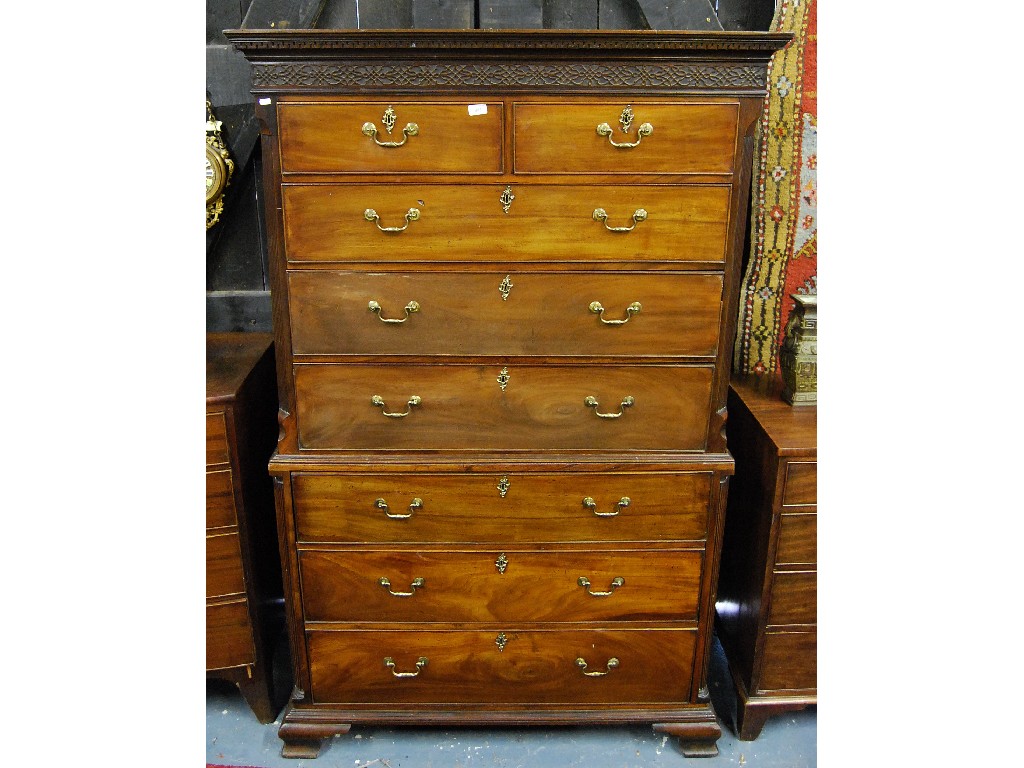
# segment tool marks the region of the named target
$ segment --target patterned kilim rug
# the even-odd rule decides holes
[[[758,127],[758,141],[754,165],[750,256],[742,284],[734,365],[735,373],[773,374],[778,370],[779,352],[787,320],[795,304],[791,293],[817,293],[816,261],[817,255],[817,163],[816,0],[782,0],[772,24],[773,31],[793,31],[794,41],[773,57],[768,76],[769,90]]]

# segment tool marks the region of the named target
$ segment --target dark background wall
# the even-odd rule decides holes
[[[207,331],[271,329],[267,252],[262,215],[261,164],[258,130],[252,107],[250,66],[221,33],[226,28],[310,28],[496,28],[768,30],[774,11],[774,0],[207,0],[206,56],[207,60],[207,93],[236,166],[225,197],[225,207],[220,222],[207,231]]]

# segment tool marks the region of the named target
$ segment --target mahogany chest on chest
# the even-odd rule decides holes
[[[714,754],[719,733],[705,681],[727,479],[734,467],[722,436],[752,147],[769,56],[789,38],[762,34],[491,32],[243,32],[228,33],[250,61],[262,130],[282,432],[270,469],[275,479],[296,687],[279,731],[286,756],[316,756],[321,740],[362,723],[521,725],[647,722],[680,739],[685,754]]]

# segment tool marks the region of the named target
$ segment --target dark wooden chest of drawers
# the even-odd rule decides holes
[[[742,740],[756,739],[769,715],[816,704],[816,492],[817,466],[816,406],[790,406],[781,399],[779,381],[736,380],[729,391],[728,445],[737,462],[729,498],[717,606],[718,633],[727,657],[738,699],[737,732]]]
[[[685,754],[714,754],[719,733],[705,681],[726,484],[734,466],[722,433],[755,121],[764,91],[766,63],[786,36],[618,33],[248,32],[228,33],[251,62],[263,135],[282,431],[273,461],[297,686],[279,732],[286,756],[316,756],[321,740],[361,723],[516,725],[647,722],[680,738]]]
[[[270,723],[278,713],[273,706],[270,643],[275,627],[266,603],[281,594],[281,577],[276,545],[272,487],[265,468],[274,446],[277,409],[271,335],[254,333],[219,333],[207,335],[207,422],[206,613],[207,676],[235,682],[260,722]]]

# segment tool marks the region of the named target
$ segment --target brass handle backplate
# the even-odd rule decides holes
[[[591,582],[587,577],[581,576],[578,580],[578,585],[586,590],[588,594],[597,597],[604,597],[612,595],[615,589],[624,585],[625,582],[623,577],[614,577],[610,584],[610,589],[607,591],[591,591]]]
[[[414,578],[411,583],[411,588],[409,592],[393,591],[391,588],[391,581],[385,577],[380,577],[378,583],[389,592],[392,596],[399,597],[410,597],[414,595],[416,589],[421,588],[425,586],[425,580],[422,576]]]
[[[408,122],[402,131],[403,137],[402,142],[386,141],[382,142],[377,138],[378,130],[376,126],[370,122],[363,123],[361,130],[363,134],[371,138],[379,146],[387,148],[396,148],[404,145],[410,136],[414,136],[418,134],[418,126],[416,123]],[[396,113],[391,105],[385,111],[382,117],[382,121],[388,134],[391,135],[396,121]]]
[[[368,302],[368,310],[377,315],[378,319],[385,323],[398,324],[406,322],[412,313],[419,311],[420,307],[417,301],[411,301],[404,307],[405,317],[401,318],[386,318],[382,316],[382,306],[376,301],[372,300]]]
[[[582,501],[583,506],[591,510],[595,516],[608,517],[617,516],[619,512],[628,507],[631,503],[630,497],[622,497],[619,501],[615,510],[610,512],[598,512],[595,500],[591,497],[585,497]]]
[[[633,223],[629,226],[612,227],[607,224],[608,214],[603,208],[596,208],[593,213],[593,219],[596,221],[602,221],[608,231],[619,233],[627,233],[632,231],[639,222],[645,221],[648,217],[648,212],[641,208],[636,210],[632,215],[632,219]]]
[[[409,506],[409,513],[391,513],[385,499],[381,498],[376,499],[375,506],[383,511],[388,518],[395,519],[407,519],[413,516],[414,512],[422,508],[423,504],[423,500],[417,497],[413,499]]]
[[[619,661],[616,657],[611,657],[606,664],[606,671],[587,671],[587,662],[582,658],[577,658],[574,663],[579,667],[584,675],[591,677],[595,677],[604,676],[610,673],[610,671],[619,665]]]
[[[603,418],[618,418],[622,416],[625,408],[633,406],[635,401],[632,396],[628,395],[623,398],[620,404],[620,410],[616,413],[602,413],[596,410],[599,406],[599,401],[593,396],[587,396],[584,402],[587,407],[594,408],[597,416]]]
[[[387,227],[381,226],[377,212],[373,209],[369,208],[364,211],[364,219],[371,222],[374,222],[380,231],[390,233],[397,233],[404,232],[408,227],[410,222],[420,219],[420,210],[414,207],[408,210],[404,217],[406,222],[402,227]]]
[[[372,405],[381,408],[384,416],[391,418],[404,418],[410,414],[412,408],[421,404],[422,400],[418,395],[412,395],[406,404],[410,407],[405,412],[397,413],[390,413],[386,411],[386,404],[382,397],[378,395],[373,395],[371,399]]]
[[[598,315],[602,323],[610,325],[621,325],[627,323],[634,314],[640,313],[642,306],[640,302],[634,302],[626,308],[626,316],[624,319],[616,320],[605,319],[603,315],[605,310],[602,304],[598,301],[590,302],[589,310]],[[394,322],[403,322],[401,321],[391,321]]]
[[[386,657],[384,660],[384,666],[391,670],[392,675],[397,678],[410,678],[418,676],[420,672],[428,663],[428,657],[419,657],[415,666],[418,668],[413,672],[395,672],[395,663],[392,657]]]
[[[602,123],[596,126],[596,130],[598,135],[607,137],[611,145],[617,148],[632,148],[638,146],[644,136],[650,136],[653,132],[653,127],[651,123],[646,122],[638,126],[636,141],[631,143],[627,142],[620,143],[615,141],[611,138],[613,134],[613,130],[608,123]],[[630,105],[627,105],[623,110],[619,118],[619,122],[623,132],[627,134],[632,124],[634,116]]]

